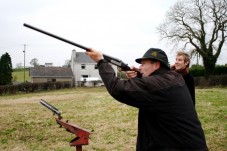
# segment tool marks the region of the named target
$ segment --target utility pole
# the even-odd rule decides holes
[[[24,52],[23,50],[24,56],[24,84],[25,82],[25,54],[26,50],[25,52],[26,48],[26,44],[24,44]]]

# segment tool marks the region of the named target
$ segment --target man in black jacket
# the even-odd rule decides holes
[[[86,52],[92,59],[98,63],[99,73],[110,95],[117,100],[121,102],[137,108],[139,109],[138,122],[138,133],[136,150],[139,151],[208,151],[203,130],[191,99],[190,94],[182,76],[178,73],[170,70],[168,63],[168,58],[163,50],[154,48],[150,48],[144,55],[142,58],[136,59],[136,62],[141,64],[139,68],[142,77],[137,77],[126,80],[121,80],[115,76],[115,73],[113,69],[103,57],[102,53],[91,49],[91,52]]]

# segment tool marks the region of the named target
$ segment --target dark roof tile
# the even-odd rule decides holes
[[[76,63],[97,63],[93,60],[87,55],[83,52],[76,52],[76,57],[73,58]]]
[[[69,67],[34,67],[30,68],[30,76],[33,77],[73,77],[73,73],[71,68]]]

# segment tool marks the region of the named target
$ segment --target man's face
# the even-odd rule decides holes
[[[176,55],[176,59],[175,66],[176,70],[178,70],[185,69],[188,64],[188,62],[185,62],[184,57],[181,55],[177,56]]]
[[[142,74],[142,77],[147,77],[148,76],[160,67],[156,64],[159,62],[153,62],[152,60],[148,59],[143,59],[141,62],[141,64],[139,68],[140,73]]]

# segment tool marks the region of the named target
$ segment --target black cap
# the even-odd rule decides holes
[[[149,48],[145,54],[144,54],[142,58],[139,58],[135,60],[137,63],[141,63],[141,60],[146,59],[156,60],[159,61],[168,68],[170,68],[169,65],[168,58],[166,54],[163,50],[156,48],[150,48],[150,50]]]

